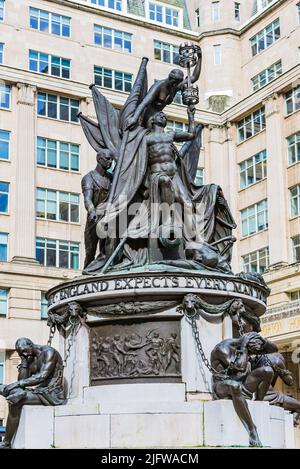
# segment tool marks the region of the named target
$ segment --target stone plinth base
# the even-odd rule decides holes
[[[193,402],[141,402],[115,403],[107,401],[103,404],[95,403],[77,404],[55,407],[44,407],[28,406],[23,409],[20,425],[14,444],[14,448],[92,448],[96,449],[107,448],[204,447],[211,447],[248,446],[248,436],[233,409],[232,401],[221,401]],[[294,434],[292,416],[280,408],[271,406],[266,403],[258,402],[249,402],[250,409],[257,427],[262,442],[265,447],[282,448],[294,448]]]

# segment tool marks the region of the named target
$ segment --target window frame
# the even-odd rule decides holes
[[[57,170],[66,171],[78,174],[80,173],[80,145],[70,142],[66,142],[58,140],[49,139],[45,137],[37,136],[36,147],[36,166],[46,168]],[[65,151],[61,149],[63,145],[68,145],[68,168],[61,167],[61,153]],[[50,148],[50,143],[55,143],[55,155],[56,167],[48,163],[49,159],[49,151],[53,150],[53,148]],[[72,169],[72,159],[75,154],[77,155],[78,163],[78,169]],[[44,154],[45,164],[38,162],[39,150],[43,150]],[[79,152],[75,152],[74,149],[72,151],[72,147],[76,147]],[[44,146],[39,143],[43,140]]]
[[[170,64],[179,65],[179,47],[173,44],[167,43],[166,42],[154,39],[153,42],[153,47],[154,59],[160,62]],[[170,62],[164,60],[164,51],[167,51],[166,46],[169,47]],[[157,58],[155,50],[160,51],[161,58]],[[177,54],[178,58],[178,61],[174,60],[174,56],[175,58]]]
[[[71,80],[71,59],[69,59],[35,50],[29,49],[28,60],[29,58],[29,71],[62,79]],[[47,71],[41,71],[41,63],[47,64]],[[55,68],[59,70],[59,74],[54,73]],[[62,76],[66,70],[68,75],[69,76]],[[36,67],[35,67],[31,65],[36,64]],[[64,64],[64,61],[69,63]],[[40,58],[44,55],[43,59]],[[33,56],[36,55],[36,57]]]
[[[263,87],[270,83],[276,79],[281,75],[282,75],[282,60],[280,59],[269,67],[263,70],[252,78],[251,77],[252,87],[254,92],[257,91]],[[265,74],[265,83],[262,83],[261,75]],[[272,68],[274,68],[274,74],[273,78],[270,79],[270,75],[272,72]]]
[[[6,259],[1,259],[0,257],[0,262],[8,262],[9,254],[9,234],[5,232],[0,232],[0,247],[3,246],[5,246]],[[3,243],[1,237],[6,238],[6,241],[4,242]],[[1,249],[0,251],[1,253]]]
[[[10,161],[10,154],[11,144],[10,146],[11,140],[11,132],[6,130],[0,129],[0,146],[2,141],[3,142],[5,146],[7,143],[8,152],[7,150],[8,157],[6,158],[2,157],[0,153],[0,161]],[[2,139],[1,133],[7,133],[8,135],[8,139],[6,140]]]
[[[54,190],[48,188],[38,187],[36,189],[36,219],[40,220],[51,221],[74,224],[76,225],[80,224],[80,194],[69,192]],[[62,219],[61,214],[61,204],[67,204],[68,208],[68,220]],[[72,221],[72,207],[77,207],[78,213],[78,221]],[[44,216],[38,215],[38,203],[43,204],[44,208]],[[50,211],[48,207],[55,204],[55,217],[54,219],[48,216],[50,214],[54,214],[54,211]],[[78,197],[78,202],[72,201],[72,196]],[[55,198],[54,200],[54,194],[52,200],[49,195],[51,193],[55,194]],[[40,192],[43,191],[44,197],[39,196]],[[65,197],[69,198],[67,201],[62,199]]]
[[[300,184],[296,184],[296,185],[290,188],[289,187],[290,201],[290,216],[291,218],[295,218],[300,216]]]
[[[258,153],[243,161],[239,163],[240,189],[241,191],[253,185],[266,179],[267,175],[267,150],[265,149]],[[242,173],[245,173],[245,181],[247,181],[249,176],[248,175],[248,170],[253,168],[253,182],[248,184],[242,185]],[[262,170],[262,178],[257,180],[257,166],[261,164]],[[259,161],[256,160],[260,157]]]
[[[269,250],[269,246],[266,246],[266,247],[256,250],[242,256],[243,271],[248,273],[255,272],[262,274],[267,270],[270,264]],[[251,264],[253,264],[253,259],[250,257],[255,255],[256,257],[255,261],[258,269],[254,270],[251,268]],[[260,268],[261,266],[262,259],[265,259],[266,268],[263,270]],[[260,253],[265,254],[260,257]]]
[[[200,186],[204,185],[205,181],[205,168],[203,167],[198,167],[196,173],[195,177],[194,182],[196,185]],[[200,173],[201,170],[201,175]]]
[[[0,304],[4,304],[5,313],[3,315],[1,312],[1,307],[0,310],[0,318],[7,318],[8,316],[8,310],[9,304],[8,306],[9,298],[9,289],[2,287],[0,287]],[[4,291],[5,293],[6,294],[2,297],[1,295]],[[4,301],[2,298],[5,298]]]
[[[130,73],[125,72],[117,70],[111,69],[101,66],[96,66],[95,64],[94,69],[94,81],[96,85],[97,86],[101,88],[108,89],[110,89],[117,92],[122,92],[128,94],[129,94],[132,88],[133,83],[133,75]],[[122,74],[123,76],[121,80],[120,80],[122,84],[122,90],[120,90],[115,87],[116,79],[116,74]],[[105,81],[105,77],[111,80],[112,86],[113,87],[104,86]],[[130,83],[130,89],[129,91],[125,91],[125,83]],[[131,80],[130,82],[128,81],[130,80],[125,80],[125,75],[130,76]],[[97,83],[97,77],[101,77],[101,80],[102,84]],[[96,72],[96,68],[98,70],[102,69],[102,74]],[[112,73],[110,75],[104,72],[108,72]]]
[[[37,94],[37,113],[38,117],[41,117],[49,119],[54,119],[63,122],[68,122],[74,124],[79,124],[79,120],[77,115],[80,111],[80,100],[75,98],[70,98],[65,96],[39,91]],[[62,110],[62,106],[68,105],[68,120],[63,119],[61,118]],[[49,103],[56,106],[56,117],[49,116]],[[39,106],[42,101],[44,104],[45,110],[45,114],[39,113]],[[76,120],[71,120],[72,114],[72,109],[77,111],[76,114]],[[76,101],[78,103],[78,107],[74,105],[72,105],[72,101]],[[68,100],[68,104],[62,102],[62,100]],[[46,98],[42,100],[40,99],[42,96]],[[56,100],[50,101],[50,97]]]
[[[146,18],[150,21],[156,24],[165,25],[163,26],[174,28],[179,28],[177,29],[183,28],[183,9],[179,7],[154,0],[146,0],[145,4]],[[161,12],[162,22],[156,19],[158,15],[157,11],[160,7]],[[168,17],[167,10],[170,10],[171,16],[171,23],[166,22]],[[151,10],[153,4],[155,12],[155,19],[151,18],[152,11]],[[174,22],[174,16],[175,11],[177,16],[177,26]]]
[[[288,155],[288,164],[289,166],[297,163],[300,162],[300,131],[293,134],[286,138],[287,143]],[[294,155],[291,155],[291,149],[295,149],[292,153],[294,153],[295,161],[291,161],[293,156]]]
[[[291,237],[292,247],[292,262],[295,263],[299,263],[300,261],[300,234]],[[297,260],[297,250],[299,250],[299,257]],[[295,243],[296,239],[298,241]]]
[[[198,7],[199,8],[196,8],[195,12],[196,22],[196,26],[198,29],[201,25],[201,22],[200,7]]]
[[[48,318],[48,302],[46,298],[46,292],[41,291],[40,309],[41,310],[40,319],[43,320],[47,320]],[[46,305],[46,315],[44,312],[44,308]]]
[[[241,20],[241,3],[239,2],[234,2],[234,14],[235,20],[240,22]]]
[[[264,28],[251,37],[249,40],[251,48],[251,53],[252,57],[257,56],[281,38],[281,33],[280,18],[278,17]],[[279,33],[278,37],[275,36]],[[271,32],[272,36],[269,36]],[[270,43],[270,38],[272,40]]]
[[[127,10],[127,8],[125,8],[125,5],[123,0],[89,0],[89,3],[99,8],[103,8],[107,9],[111,11],[120,12],[126,12]],[[109,3],[112,2],[112,1],[117,4],[121,4],[121,8],[113,8],[109,6]]]
[[[293,88],[287,92],[285,94],[286,114],[288,116],[289,116],[298,111],[299,111],[300,107],[300,85],[297,85],[299,86]],[[292,109],[289,113],[289,103],[291,103]]]
[[[241,237],[242,239],[259,233],[263,231],[268,228],[268,207],[267,198],[260,201],[245,208],[240,211],[241,227]],[[263,214],[264,221],[263,228],[259,229],[260,225],[259,224],[259,217]],[[251,232],[251,225],[254,221],[255,226],[255,230]],[[244,232],[245,221],[247,227],[247,231],[245,234]],[[260,209],[260,205],[263,205],[262,209]]]
[[[12,89],[11,85],[7,85],[6,83],[0,83],[0,106],[0,110],[5,110],[10,111],[11,109],[11,99]],[[8,96],[8,107],[3,107],[1,104],[3,102],[2,99],[3,96]]]
[[[221,21],[221,6],[220,1],[213,1],[211,4],[211,19],[213,23],[220,21]]]
[[[265,106],[262,106],[251,113],[247,115],[236,124],[237,130],[237,143],[238,145],[263,131],[265,131],[266,125],[265,110]],[[255,124],[257,124],[257,115],[259,118],[259,130],[254,130],[256,129]],[[241,139],[241,132],[240,134],[241,129],[244,129],[243,134],[244,139]],[[247,136],[247,132],[250,130],[252,135]],[[251,125],[251,129],[250,129],[249,124]]]
[[[71,38],[71,22],[72,18],[68,16],[63,15],[31,6],[29,6],[29,28],[44,33],[59,37],[66,38]],[[48,30],[42,29],[41,26],[41,13],[48,15],[47,23],[48,21]],[[60,33],[56,34],[53,30],[54,21],[54,17],[58,17],[60,20],[59,24],[60,28]],[[32,26],[32,18],[36,18],[37,24],[37,28]],[[68,28],[68,34],[63,34],[63,30],[64,26]],[[38,12],[38,15],[34,16],[32,11]],[[45,23],[47,21],[44,19]]]
[[[0,65],[3,65],[4,63],[4,49],[5,43],[1,42],[0,43]]]
[[[222,48],[221,44],[215,44],[213,45],[214,57],[214,65],[217,66],[222,65]]]
[[[54,268],[58,268],[72,270],[79,270],[80,266],[80,243],[78,242],[68,241],[56,239],[37,237],[36,240],[36,259],[39,263],[38,254],[38,248],[41,252],[43,249],[44,253],[43,256],[44,260],[43,264],[41,263],[39,264],[44,267]],[[68,267],[64,266],[60,267],[60,252],[67,252],[64,250],[60,250],[60,243],[68,246]],[[47,265],[47,250],[51,249],[53,252],[53,246],[55,243],[55,265]],[[72,256],[72,252],[77,254],[78,267],[71,267]],[[38,242],[43,242],[44,246],[38,246]],[[52,243],[52,248],[50,248],[46,243]],[[76,247],[77,251],[72,251],[72,247]]]
[[[5,211],[1,211],[0,209],[0,214],[3,215],[3,214],[8,215],[10,211],[10,196],[9,198],[10,191],[10,183],[6,181],[0,181],[0,198],[3,197],[5,197],[7,200],[7,210]],[[1,184],[6,184],[7,186],[7,192],[6,192],[3,190],[1,190]]]
[[[0,0],[0,22],[4,22],[5,20],[5,0]]]
[[[116,51],[128,54],[133,54],[133,34],[125,31],[107,27],[102,25],[94,24],[94,44],[97,46]],[[109,36],[110,35],[111,39],[111,47],[105,45],[105,36]],[[120,48],[116,45],[116,41],[119,39],[117,34],[121,34],[122,47]],[[126,42],[130,42],[130,50],[125,47]],[[99,36],[101,39],[98,43],[96,39]],[[129,38],[124,37],[129,35]],[[110,34],[106,32],[110,31]]]

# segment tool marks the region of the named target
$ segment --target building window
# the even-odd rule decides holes
[[[253,87],[253,91],[255,91],[259,89],[272,81],[282,74],[282,64],[281,60],[264,70],[257,75],[251,79]]]
[[[288,148],[288,163],[291,164],[295,163],[300,161],[300,132],[297,133],[287,138]]]
[[[69,79],[70,77],[70,60],[55,56],[35,51],[29,50],[29,69],[32,71],[62,78]]]
[[[108,28],[96,25],[94,25],[94,43],[103,47],[130,53],[132,52],[132,34],[121,31]]]
[[[212,2],[212,21],[215,22],[220,21],[221,17],[220,2],[218,1],[216,2]]]
[[[0,317],[7,316],[8,306],[8,291],[9,290],[0,288]],[[1,371],[0,373],[0,385],[1,383]],[[0,358],[1,358],[1,352],[0,354]],[[0,359],[0,364],[1,364],[1,360]]]
[[[37,188],[36,197],[36,217],[51,220],[62,221],[66,222],[79,223],[79,195],[73,193],[61,192],[48,189]]]
[[[38,115],[61,120],[65,121],[78,122],[77,114],[79,113],[79,100],[64,97],[50,94],[42,93],[38,93],[38,105],[37,109]]]
[[[37,164],[41,166],[45,166],[51,168],[75,171],[79,172],[79,145],[75,144],[69,143],[38,137],[37,140]]]
[[[168,120],[167,123],[167,131],[182,132],[187,131],[188,129],[188,125],[185,123],[172,120]]]
[[[90,0],[90,3],[100,6],[101,6],[114,10],[118,11],[122,11],[122,0]]]
[[[234,4],[234,12],[235,20],[240,21],[240,10],[241,6],[240,3],[236,2]]]
[[[41,292],[41,319],[48,319],[48,302],[46,298],[46,294],[45,292]]]
[[[47,239],[43,238],[37,238],[36,243],[36,259],[42,266],[51,267],[65,268],[70,269],[79,269],[79,243],[75,243],[67,241]]]
[[[266,108],[262,107],[237,123],[238,135],[238,142],[240,143],[255,135],[265,129],[266,125],[265,116],[265,109]]]
[[[183,105],[183,102],[182,93],[183,92],[179,91],[175,94],[175,96],[173,100],[173,105],[174,103],[176,104]]]
[[[4,43],[0,43],[0,64],[3,64],[4,60]]]
[[[250,253],[242,257],[243,265],[243,271],[246,272],[257,272],[261,274],[269,267],[269,248],[267,247]]]
[[[9,201],[9,183],[1,181],[0,182],[0,213],[8,213]]]
[[[0,232],[0,261],[2,261],[6,262],[8,257],[8,234]]]
[[[180,10],[171,7],[163,4],[158,4],[153,2],[149,2],[149,10],[148,15],[149,19],[159,23],[165,24],[170,26],[177,27],[181,26],[180,15]]]
[[[10,109],[11,90],[11,86],[9,85],[1,84],[0,82],[0,109]]]
[[[200,19],[200,8],[198,8],[195,10],[196,22],[196,27],[200,27],[201,20]]]
[[[250,39],[251,48],[252,52],[252,56],[254,56],[261,52],[267,48],[280,38],[280,24],[279,19],[277,19]]]
[[[3,21],[4,19],[4,1],[6,0],[0,0],[0,21]]]
[[[267,200],[265,199],[258,203],[248,207],[241,211],[242,236],[248,236],[261,231],[268,227],[268,217]]]
[[[70,26],[71,18],[69,17],[63,16],[46,11],[30,7],[30,27],[37,30],[44,32],[63,37],[70,37]]]
[[[160,41],[154,40],[154,58],[163,62],[178,65],[179,63],[179,49],[177,46],[166,43]]]
[[[221,49],[221,45],[215,45],[213,46],[214,54],[214,65],[221,65],[222,60]]]
[[[267,154],[266,149],[258,154],[250,158],[239,164],[240,170],[240,188],[242,189],[262,180],[267,176]]]
[[[300,214],[300,185],[298,185],[290,189],[290,201],[291,217],[299,216]]]
[[[195,184],[199,186],[204,184],[204,168],[198,168],[196,172],[195,180]]]
[[[96,85],[100,87],[106,88],[113,89],[117,91],[130,92],[132,85],[132,74],[130,74],[101,67],[95,66],[94,69],[94,80]]]
[[[0,159],[9,160],[10,148],[10,132],[2,130],[0,130]]]
[[[285,94],[286,107],[286,111],[288,115],[300,109],[300,84],[299,86],[291,90]]]
[[[300,235],[296,235],[296,236],[292,238],[292,248],[293,262],[300,262]]]
[[[295,291],[290,293],[290,297],[291,301],[299,301],[300,299],[300,290]]]

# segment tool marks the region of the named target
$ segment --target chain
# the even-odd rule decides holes
[[[81,322],[73,322],[72,323],[71,318],[69,320],[71,324],[71,328],[67,343],[67,346],[65,351],[65,355],[63,363],[64,368],[66,367],[68,359],[69,359],[71,352],[72,347],[76,337],[77,333],[81,326]]]
[[[186,315],[188,321],[191,325],[198,352],[199,352],[202,361],[206,367],[213,375],[218,376],[224,378],[228,376],[228,372],[232,369],[235,360],[225,369],[221,371],[215,370],[210,363],[206,356],[202,346],[196,321],[196,314],[192,315],[194,316],[190,316]]]
[[[239,329],[239,334],[241,338],[245,333],[245,332],[242,322],[240,318],[240,317],[239,313],[237,316],[237,320]]]
[[[52,342],[53,339],[56,331],[56,327],[53,323],[50,327],[49,333],[49,337],[47,343],[48,346],[51,346]]]

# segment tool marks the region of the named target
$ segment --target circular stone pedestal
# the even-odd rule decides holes
[[[48,292],[49,306],[49,314],[68,315],[68,307],[75,302],[81,306],[86,314],[86,322],[76,335],[76,346],[72,347],[65,374],[69,385],[69,396],[70,400],[89,401],[103,403],[106,395],[119,402],[121,388],[113,390],[115,386],[123,385],[123,400],[140,401],[142,391],[144,401],[151,399],[156,401],[163,392],[165,384],[172,384],[167,400],[172,400],[171,394],[180,395],[183,400],[201,396],[210,399],[210,373],[204,366],[196,349],[193,333],[190,325],[183,313],[182,303],[185,296],[191,294],[196,295],[212,306],[216,305],[216,313],[197,317],[197,326],[204,351],[209,360],[211,349],[224,338],[232,337],[233,331],[231,317],[227,314],[219,315],[219,306],[231,299],[237,298],[242,300],[248,314],[258,316],[262,315],[266,308],[267,287],[257,282],[215,272],[202,272],[173,269],[157,266],[153,269],[110,273],[106,275],[83,276],[59,285]],[[68,324],[61,330],[61,347],[60,352],[64,355],[68,340]],[[152,385],[160,385],[161,390],[153,391]],[[132,384],[144,384],[143,391]]]
[[[217,343],[233,334],[232,312],[227,306],[233,304],[235,298],[243,301],[245,319],[262,315],[266,307],[267,286],[227,274],[156,269],[140,272],[134,271],[89,277],[80,277],[62,284],[49,291],[49,317],[58,326],[60,333],[60,353],[68,356],[65,372],[69,397],[67,405],[54,407],[24,407],[14,448],[48,448],[52,446],[62,448],[135,448],[223,446],[247,446],[249,441],[247,433],[234,410],[231,401],[211,401],[211,377],[200,358],[189,318],[184,313],[194,300],[197,304],[198,313],[196,325],[205,354],[209,359],[211,350]],[[285,448],[293,446],[293,418],[281,409],[264,402],[249,402],[250,410],[264,446]],[[205,307],[206,311],[199,310],[199,298]],[[72,329],[75,325],[76,335],[72,343]],[[28,428],[39,428],[38,436]]]

